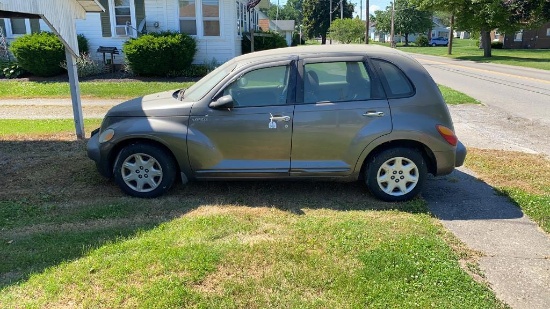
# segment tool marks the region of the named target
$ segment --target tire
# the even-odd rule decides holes
[[[404,148],[398,147],[384,150],[374,155],[368,163],[365,173],[365,178],[366,184],[370,192],[376,197],[384,201],[393,202],[410,200],[419,194],[427,176],[427,169],[426,162],[422,154],[418,150],[411,148]]]
[[[437,46],[436,43],[432,43],[431,45],[432,47],[436,47]]]
[[[122,191],[131,196],[143,198],[153,198],[161,195],[168,191],[175,181],[176,173],[176,165],[171,155],[161,148],[148,144],[141,143],[128,145],[120,151],[113,168],[114,177],[115,181]]]

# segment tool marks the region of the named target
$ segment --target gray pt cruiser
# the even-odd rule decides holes
[[[401,201],[411,199],[420,192],[428,173],[445,176],[464,163],[466,150],[456,137],[449,111],[437,86],[427,72],[417,61],[397,50],[371,45],[325,45],[285,48],[259,52],[237,57],[221,66],[187,89],[158,93],[130,100],[112,108],[106,115],[99,129],[93,131],[87,146],[88,156],[95,161],[99,172],[106,177],[113,177],[122,190],[132,196],[150,198],[162,195],[172,186],[178,176],[184,184],[190,180],[309,179],[344,181],[363,180],[373,196],[386,201]]]

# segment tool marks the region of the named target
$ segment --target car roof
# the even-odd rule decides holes
[[[405,56],[406,54],[398,50],[383,46],[370,44],[337,44],[333,45],[306,45],[294,47],[279,48],[255,52],[239,56],[232,60],[236,62],[241,66],[250,63],[256,63],[280,60],[298,57],[300,58],[319,57],[332,57],[360,55],[362,56],[366,55],[379,57],[396,56]]]

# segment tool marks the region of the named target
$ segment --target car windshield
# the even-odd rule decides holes
[[[217,84],[224,78],[236,67],[236,62],[231,61],[224,64],[211,72],[185,91],[183,97],[187,100],[193,101],[197,101],[201,99]]]

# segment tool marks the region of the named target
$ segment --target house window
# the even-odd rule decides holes
[[[219,0],[202,0],[203,25],[204,32],[204,36],[220,36],[219,4]]]
[[[120,36],[127,36],[132,35],[132,10],[133,0],[113,0],[112,20],[114,21],[114,31],[115,35]]]
[[[547,36],[550,36],[550,28],[547,28],[546,33]]]
[[[515,41],[522,41],[523,34],[523,30],[520,31],[515,33],[514,40]]]
[[[197,35],[196,16],[196,0],[179,0],[179,9],[180,27],[180,31],[187,34],[192,35]]]
[[[35,31],[31,29],[31,23],[29,19],[17,18],[4,18],[4,27],[5,25],[4,31],[5,35],[10,38],[28,34]],[[39,28],[35,30],[39,32]]]
[[[21,18],[12,18],[10,19],[11,31],[12,35],[23,35],[28,33],[27,28],[27,22],[25,19]]]

